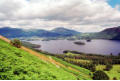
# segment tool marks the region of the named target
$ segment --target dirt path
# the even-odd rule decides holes
[[[54,64],[58,67],[63,67],[71,70],[76,72],[80,72],[82,74],[84,73],[82,73],[79,71],[71,67],[68,67],[56,61],[50,57],[48,57],[37,52],[23,46],[19,49],[21,49],[30,53],[31,54],[36,56],[41,59],[45,61],[50,62],[53,64]],[[10,43],[10,40],[0,35],[0,39],[1,39],[9,43]],[[89,77],[90,78],[89,76],[85,76],[85,77]]]
[[[0,35],[0,39],[1,39],[9,43],[10,43],[10,40]]]

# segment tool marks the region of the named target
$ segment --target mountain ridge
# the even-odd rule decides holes
[[[34,36],[41,37],[64,37],[71,36],[81,33],[73,30],[72,30],[64,28],[63,28],[60,29],[60,28],[51,30],[51,31],[40,29],[31,29],[33,30],[29,29],[25,30],[20,28],[15,28],[7,27],[4,27],[0,28],[0,34],[4,36],[9,38],[22,37],[30,37]],[[60,31],[61,31],[61,30],[62,29],[62,31],[62,32],[57,32]]]
[[[113,40],[120,40],[120,36],[119,38],[120,34],[120,26],[116,27],[108,28],[100,32],[99,35],[101,34],[103,38],[107,38]]]
[[[52,30],[51,31],[55,33],[62,34],[64,36],[71,36],[76,35],[81,33],[71,29],[68,29],[63,27],[59,27],[57,28],[56,28]]]
[[[52,30],[35,29],[30,30],[32,29],[28,29],[26,30],[19,28],[14,28],[6,27],[0,28],[0,34],[6,37],[11,38],[27,37],[35,37],[33,36],[40,37],[58,37],[56,38],[63,37],[67,37],[78,36],[75,38],[80,38],[78,37],[85,38],[100,39],[105,39],[116,40],[120,40],[120,26],[117,27],[109,28],[103,30],[103,31],[95,33],[86,33],[89,35],[87,36],[83,33],[70,29],[65,28],[63,27],[59,27]]]

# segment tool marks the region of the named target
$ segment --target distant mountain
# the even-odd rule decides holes
[[[2,28],[0,28],[0,35],[2,35],[6,37],[11,38],[26,37],[34,37],[32,36],[41,37],[63,37],[72,36],[77,34],[80,33],[76,31],[63,28],[58,28],[54,29],[51,31],[44,30],[40,29],[26,29],[28,30],[18,28],[4,27]]]
[[[10,37],[19,37],[23,36],[24,33],[22,29],[14,28],[6,27],[2,27],[4,28],[0,28],[0,35],[2,35],[9,38]],[[25,36],[26,36],[26,35],[25,34]]]
[[[120,27],[112,27],[114,28],[109,28],[102,31],[101,33],[110,34],[110,35],[113,34],[120,34]]]
[[[0,35],[2,35],[9,38],[14,38],[18,37],[16,38],[21,37],[30,37],[34,36],[41,37],[54,37],[61,36],[59,34],[48,31],[40,29],[30,29],[26,30],[18,28],[2,27],[4,28],[0,28]]]
[[[25,30],[27,29],[16,28],[6,27],[0,28],[0,35],[2,35],[8,38],[12,38],[27,37],[34,37],[32,36],[41,37],[53,37],[57,38],[62,37],[69,37],[76,36],[76,38],[83,39],[89,39],[87,38],[96,39],[107,39],[116,40],[120,40],[120,26],[118,27],[108,28],[100,32],[96,33],[81,33],[74,30],[63,28],[65,27],[59,27],[54,29],[50,31],[45,30],[41,29],[29,29]]]
[[[52,30],[52,32],[60,34],[63,36],[71,36],[76,35],[81,33],[74,30],[68,29],[67,29],[63,27],[58,27],[60,28],[56,28]]]
[[[115,27],[106,29],[100,32],[99,34],[103,35],[103,38],[106,38],[116,40],[120,40],[120,25],[119,27]]]
[[[105,39],[116,40],[120,40],[120,27],[114,27],[112,28],[108,28],[100,32],[96,33],[89,34],[89,37],[95,39],[93,38],[98,39]]]
[[[79,38],[80,36],[80,39],[105,39],[116,40],[120,40],[120,26],[117,27],[109,28],[108,28],[100,32],[88,33],[82,33],[76,37]]]

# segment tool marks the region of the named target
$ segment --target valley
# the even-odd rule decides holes
[[[36,30],[32,31],[28,30],[26,31],[22,29],[12,28],[1,28],[0,31],[0,59],[1,63],[0,68],[0,79],[3,80],[17,80],[15,79],[22,80],[91,80],[96,78],[103,79],[96,76],[95,77],[95,73],[100,72],[107,77],[104,77],[105,80],[109,80],[120,79],[120,69],[119,71],[120,65],[120,50],[119,52],[120,45],[119,36],[119,27],[117,27],[113,29],[107,29],[103,31],[96,33],[83,33],[72,30],[61,28],[54,29],[50,31],[42,30]],[[24,45],[19,48],[17,48],[11,44],[11,40],[15,39],[16,38],[17,38],[21,40],[21,45]],[[21,33],[19,34],[14,34],[16,33]]]
[[[0,0],[0,81],[3,80],[57,80],[120,80],[120,22],[120,0]]]

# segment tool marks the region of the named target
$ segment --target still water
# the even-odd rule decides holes
[[[97,40],[93,40],[90,42],[85,41],[87,40],[75,40],[77,41],[81,41],[85,43],[85,45],[77,45],[73,43],[76,41],[64,40],[58,40],[42,41],[37,41],[39,40],[35,41],[28,41],[34,44],[42,45],[41,46],[41,48],[40,49],[44,51],[46,51],[50,53],[59,54],[63,54],[63,51],[66,50],[71,50],[81,52],[88,53],[99,54],[108,55],[112,53],[114,55],[118,55],[119,52],[120,54],[120,41],[110,40],[104,40],[101,39]]]

